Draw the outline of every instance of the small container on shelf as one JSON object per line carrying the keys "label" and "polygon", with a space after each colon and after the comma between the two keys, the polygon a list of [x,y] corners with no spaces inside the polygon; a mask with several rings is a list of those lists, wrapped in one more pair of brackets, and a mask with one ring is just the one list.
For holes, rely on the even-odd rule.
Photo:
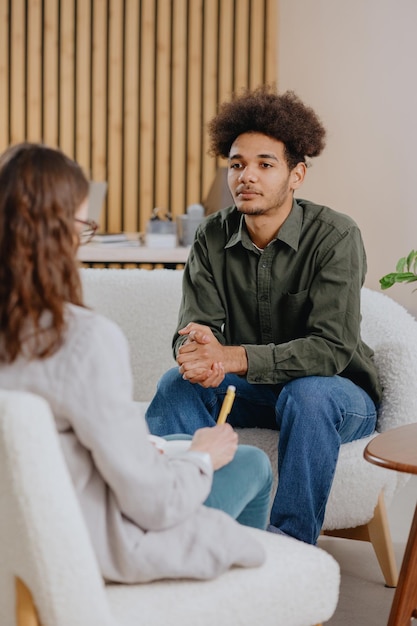
{"label": "small container on shelf", "polygon": [[204,218],[204,207],[200,204],[193,204],[187,207],[186,214],[177,217],[178,246],[190,246],[193,242],[195,234],[197,228]]}
{"label": "small container on shelf", "polygon": [[175,248],[177,244],[177,227],[175,222],[173,222],[169,213],[166,214],[165,219],[160,218],[160,209],[154,208],[152,216],[147,225],[146,234],[146,245],[150,248]]}

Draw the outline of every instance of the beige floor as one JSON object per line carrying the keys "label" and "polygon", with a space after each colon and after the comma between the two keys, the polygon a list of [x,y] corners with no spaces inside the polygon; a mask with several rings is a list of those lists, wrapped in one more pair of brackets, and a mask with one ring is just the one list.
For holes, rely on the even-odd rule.
{"label": "beige floor", "polygon": [[[318,545],[333,555],[340,565],[341,569],[341,582],[339,602],[334,616],[327,622],[325,626],[385,626],[387,622],[393,597],[395,590],[384,587],[383,578],[371,545],[366,543],[326,537],[321,537]],[[409,530],[417,499],[417,477],[412,477],[406,486],[395,498],[388,511],[397,562],[400,567]]]}

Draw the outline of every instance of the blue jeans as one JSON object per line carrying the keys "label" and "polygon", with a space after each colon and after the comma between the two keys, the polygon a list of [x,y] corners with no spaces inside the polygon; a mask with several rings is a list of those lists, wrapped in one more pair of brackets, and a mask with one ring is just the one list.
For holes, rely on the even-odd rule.
{"label": "blue jeans", "polygon": [[279,481],[271,512],[270,523],[284,533],[311,544],[315,544],[320,532],[341,444],[367,436],[374,432],[376,423],[376,406],[365,391],[347,379],[339,376],[329,377],[314,376],[296,379],[282,386],[249,384],[244,378],[229,373],[219,387],[206,389],[183,379],[176,367],[166,372],[159,382],[156,394],[149,407],[146,416],[150,431],[159,436],[180,432],[192,434],[200,427],[214,425],[228,386],[232,383],[236,388],[236,397],[228,421],[232,426],[273,428],[280,431],[278,447],[278,471]]}
{"label": "blue jeans", "polygon": [[[236,453],[233,459],[229,464],[214,472],[211,491],[204,504],[210,507],[219,509],[227,513],[242,524],[264,530],[268,523],[271,487],[273,479],[271,466],[268,456],[261,450],[255,447],[246,445],[239,445]],[[167,435],[165,439],[191,439],[191,435]]]}

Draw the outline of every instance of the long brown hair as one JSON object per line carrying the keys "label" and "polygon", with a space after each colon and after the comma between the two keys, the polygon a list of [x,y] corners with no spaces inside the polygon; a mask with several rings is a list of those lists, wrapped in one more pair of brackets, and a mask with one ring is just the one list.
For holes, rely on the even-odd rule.
{"label": "long brown hair", "polygon": [[74,221],[76,211],[88,195],[89,184],[79,165],[58,150],[39,144],[23,143],[8,148],[0,157],[0,361],[12,362],[22,353],[31,358],[44,358],[54,353],[61,345],[65,328],[65,303],[82,304],[81,286],[76,256],[76,245],[77,237]]}

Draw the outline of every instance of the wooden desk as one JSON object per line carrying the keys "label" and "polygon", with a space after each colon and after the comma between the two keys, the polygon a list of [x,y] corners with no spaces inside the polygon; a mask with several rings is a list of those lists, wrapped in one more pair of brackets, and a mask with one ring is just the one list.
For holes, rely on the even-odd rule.
{"label": "wooden desk", "polygon": [[158,265],[162,265],[167,268],[174,269],[179,265],[183,265],[187,260],[190,248],[188,247],[162,248],[150,248],[144,245],[137,245],[128,247],[111,243],[91,243],[79,247],[78,252],[78,258],[81,262],[93,267],[97,265],[102,265],[107,266],[111,264],[119,264],[123,266],[130,264],[138,266],[148,264],[153,266]]}
{"label": "wooden desk", "polygon": [[[417,474],[417,422],[387,431],[379,435],[368,444],[364,451],[364,458],[374,464],[390,469],[413,474]],[[409,626],[413,617],[417,617],[417,505],[414,515],[399,577],[398,585],[395,593],[387,626]]]}

